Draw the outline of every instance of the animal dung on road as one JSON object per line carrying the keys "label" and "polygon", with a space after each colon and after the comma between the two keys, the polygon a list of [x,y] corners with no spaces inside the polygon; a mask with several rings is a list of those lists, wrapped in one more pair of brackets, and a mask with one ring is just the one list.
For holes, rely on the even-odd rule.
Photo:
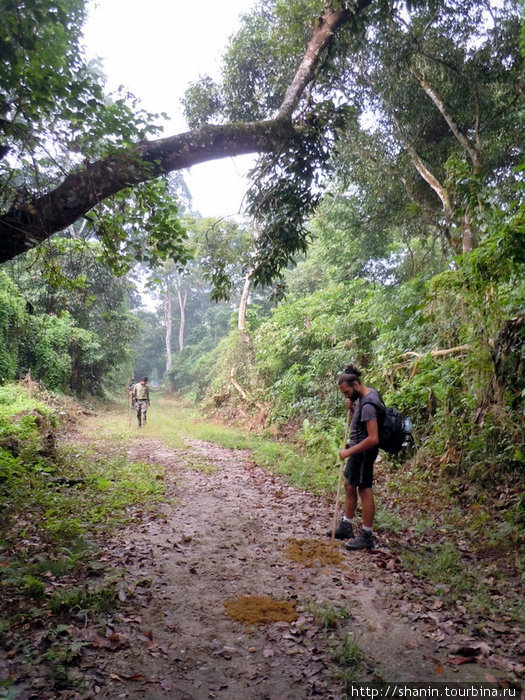
{"label": "animal dung on road", "polygon": [[303,564],[309,567],[319,567],[329,565],[336,565],[342,563],[344,558],[339,548],[335,548],[332,544],[314,540],[288,538],[285,550],[285,554],[289,559]]}
{"label": "animal dung on road", "polygon": [[259,595],[246,595],[225,601],[224,606],[228,615],[233,618],[240,621],[252,624],[263,624],[280,621],[291,622],[295,621],[298,616],[295,607],[295,603],[284,601],[279,601],[267,596]]}

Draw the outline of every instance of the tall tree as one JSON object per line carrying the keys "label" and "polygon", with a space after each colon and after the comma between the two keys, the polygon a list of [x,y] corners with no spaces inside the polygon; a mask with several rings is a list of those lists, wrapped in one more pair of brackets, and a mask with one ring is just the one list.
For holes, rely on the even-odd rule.
{"label": "tall tree", "polygon": [[519,4],[510,0],[499,4],[485,0],[469,0],[461,4],[449,1],[414,8],[410,14],[390,14],[383,32],[369,31],[366,42],[355,45],[354,60],[349,60],[346,49],[337,58],[343,79],[340,86],[349,108],[345,140],[341,142],[340,172],[344,181],[358,185],[362,199],[369,199],[376,212],[391,208],[393,203],[385,194],[394,190],[384,180],[396,180],[403,193],[396,207],[406,226],[415,213],[422,224],[438,230],[454,253],[471,250],[476,243],[477,229],[483,219],[484,201],[505,201],[512,168],[520,162],[524,137],[523,105],[518,96],[523,64],[519,49],[520,21]]}

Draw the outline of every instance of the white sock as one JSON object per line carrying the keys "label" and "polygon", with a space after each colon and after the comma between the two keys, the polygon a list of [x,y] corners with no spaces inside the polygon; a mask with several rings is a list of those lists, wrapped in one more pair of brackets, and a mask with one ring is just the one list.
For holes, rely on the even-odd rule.
{"label": "white sock", "polygon": [[371,527],[362,526],[363,531],[371,533],[373,532],[373,528]]}
{"label": "white sock", "polygon": [[347,517],[343,515],[343,521],[349,522],[351,525],[353,522],[353,518],[347,518]]}

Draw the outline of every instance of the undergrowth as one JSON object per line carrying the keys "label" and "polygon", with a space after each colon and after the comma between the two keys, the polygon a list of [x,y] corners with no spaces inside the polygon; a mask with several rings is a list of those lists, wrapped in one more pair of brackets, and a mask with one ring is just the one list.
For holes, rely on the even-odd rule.
{"label": "undergrowth", "polygon": [[[86,446],[85,442],[56,447],[54,438],[61,419],[72,419],[55,396],[49,404],[49,395],[35,386],[7,385],[0,388],[0,466],[0,639],[7,652],[22,664],[39,663],[46,680],[56,689],[72,688],[82,691],[82,674],[71,672],[82,651],[82,644],[71,636],[70,615],[79,615],[96,625],[104,615],[118,608],[118,578],[97,560],[103,538],[123,524],[148,512],[155,513],[155,504],[163,497],[164,489],[162,468],[143,461],[130,462],[122,449],[122,441],[119,437],[105,450],[95,438]],[[0,687],[8,693],[11,680],[5,680]],[[37,636],[28,632],[36,625],[42,630]]]}

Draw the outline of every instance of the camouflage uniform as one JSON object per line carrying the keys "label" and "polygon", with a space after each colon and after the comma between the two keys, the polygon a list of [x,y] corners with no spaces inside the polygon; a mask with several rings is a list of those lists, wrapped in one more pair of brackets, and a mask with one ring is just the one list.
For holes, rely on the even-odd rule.
{"label": "camouflage uniform", "polygon": [[146,424],[147,409],[150,402],[149,393],[149,387],[141,382],[138,382],[133,389],[134,406],[137,414],[138,428]]}

